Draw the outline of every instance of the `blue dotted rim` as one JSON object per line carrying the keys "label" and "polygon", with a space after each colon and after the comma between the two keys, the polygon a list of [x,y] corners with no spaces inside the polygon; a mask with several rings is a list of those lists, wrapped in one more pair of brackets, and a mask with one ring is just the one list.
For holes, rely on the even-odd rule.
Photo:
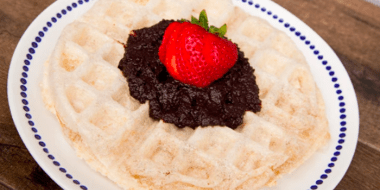
{"label": "blue dotted rim", "polygon": [[339,101],[339,106],[340,120],[341,118],[340,124],[341,128],[340,129],[339,139],[335,148],[336,150],[331,157],[330,161],[327,165],[326,169],[325,169],[323,174],[321,174],[320,178],[315,181],[315,183],[309,187],[314,190],[319,188],[328,177],[335,165],[335,163],[338,159],[344,144],[347,130],[346,125],[347,125],[346,118],[347,117],[345,113],[346,111],[343,93],[342,89],[340,88],[340,84],[338,83],[338,79],[335,75],[335,73],[332,68],[322,54],[312,42],[306,38],[306,36],[296,29],[296,27],[287,22],[282,18],[279,15],[275,14],[271,11],[257,3],[256,4],[252,1],[245,0],[241,0],[242,2],[247,4],[256,8],[256,10],[270,17],[275,20],[278,20],[278,24],[282,25],[286,28],[296,36],[299,37],[299,40],[303,41],[305,45],[309,47],[310,51],[311,50],[323,67],[324,66],[330,77],[336,91],[337,98]]}
{"label": "blue dotted rim", "polygon": [[[63,167],[61,165],[52,154],[50,154],[46,144],[42,139],[41,135],[38,134],[38,130],[34,122],[30,113],[30,108],[28,107],[27,88],[27,82],[29,67],[33,61],[33,54],[35,54],[39,45],[38,44],[42,42],[45,33],[49,31],[49,28],[53,27],[55,23],[59,22],[59,20],[79,6],[89,2],[91,0],[79,0],[70,4],[64,9],[63,9],[50,19],[42,29],[36,36],[29,49],[24,62],[25,65],[21,68],[25,71],[21,73],[22,77],[20,80],[21,84],[20,86],[23,108],[26,117],[36,140],[46,154],[49,159],[52,160],[52,164],[58,168],[65,176],[82,189],[87,190],[88,188],[77,180]],[[282,18],[275,14],[271,11],[257,3],[256,4],[252,1],[240,0],[244,3],[246,3],[250,6],[254,6],[256,9],[278,21],[279,24],[283,24],[284,27],[288,29],[309,47],[316,57],[326,69],[330,76],[336,90],[337,97],[339,101],[341,125],[338,143],[336,149],[331,158],[331,162],[327,166],[324,172],[314,184],[310,186],[310,189],[318,189],[319,186],[323,184],[323,181],[327,179],[329,174],[331,173],[336,161],[341,153],[340,152],[343,148],[342,144],[344,144],[347,130],[346,125],[346,111],[343,93],[338,82],[338,79],[328,62],[316,47],[312,43],[309,39],[308,41],[305,35],[304,35],[293,26]]]}
{"label": "blue dotted rim", "polygon": [[47,144],[43,140],[42,136],[38,133],[38,129],[37,124],[33,121],[31,113],[31,108],[27,105],[29,104],[28,100],[27,89],[28,91],[27,84],[28,74],[30,65],[33,63],[33,56],[37,51],[39,45],[43,40],[45,35],[54,25],[56,23],[66,15],[75,10],[79,6],[89,2],[91,0],[80,0],[73,2],[50,18],[42,28],[36,35],[34,40],[31,44],[26,55],[26,59],[24,59],[24,64],[22,68],[24,72],[21,73],[22,77],[20,80],[21,84],[20,87],[21,91],[20,94],[22,98],[21,101],[23,105],[23,109],[25,112],[25,116],[28,120],[28,125],[30,126],[35,138],[40,146],[42,147],[43,152],[47,154],[47,157],[51,160],[53,165],[57,167],[57,169],[81,189],[84,190],[88,190],[88,188],[70,174],[52,154],[50,154]]}

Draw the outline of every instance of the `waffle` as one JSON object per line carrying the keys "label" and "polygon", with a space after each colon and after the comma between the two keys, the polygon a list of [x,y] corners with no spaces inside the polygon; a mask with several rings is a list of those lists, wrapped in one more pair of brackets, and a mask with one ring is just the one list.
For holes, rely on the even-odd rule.
{"label": "waffle", "polygon": [[[42,87],[42,91],[46,105],[57,117],[67,140],[76,150],[79,157],[84,159],[92,168],[106,176],[124,189],[257,189],[261,187],[275,185],[277,179],[298,167],[329,139],[328,126],[323,100],[304,57],[287,35],[275,29],[266,21],[249,15],[240,9],[233,6],[231,0],[222,0],[217,3],[211,1],[189,0],[99,0],[88,12],[65,28],[50,58],[47,62]],[[235,130],[221,126],[199,127],[195,129],[187,128],[180,129],[171,124],[149,118],[149,103],[141,104],[130,96],[127,82],[117,66],[124,53],[124,45],[131,30],[153,25],[163,19],[190,19],[190,15],[198,15],[202,9],[206,9],[211,24],[219,26],[226,22],[228,26],[228,37],[240,47],[244,52],[255,72],[262,102],[262,109],[260,113],[245,112],[243,124]]]}

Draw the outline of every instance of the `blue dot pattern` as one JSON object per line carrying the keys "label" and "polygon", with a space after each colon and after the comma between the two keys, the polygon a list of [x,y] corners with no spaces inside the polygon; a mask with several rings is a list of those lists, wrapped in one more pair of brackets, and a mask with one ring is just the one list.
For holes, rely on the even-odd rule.
{"label": "blue dot pattern", "polygon": [[60,171],[64,173],[66,173],[66,169],[64,168],[59,168]]}
{"label": "blue dot pattern", "polygon": [[[27,83],[27,73],[29,70],[29,66],[34,57],[30,54],[35,54],[38,47],[38,43],[40,43],[45,35],[49,28],[53,27],[55,23],[65,15],[72,11],[79,6],[90,1],[88,0],[80,0],[72,3],[51,18],[51,23],[49,20],[46,24],[42,29],[42,31],[39,31],[36,37],[34,42],[32,42],[25,59],[23,69],[25,72],[21,73],[23,78],[20,79],[21,84],[20,88],[22,92],[20,94],[22,98],[22,103],[24,104],[23,108],[25,112],[29,112],[28,101],[24,98],[28,98],[26,93],[27,89],[26,85]],[[300,36],[299,40],[303,41],[306,40],[305,45],[310,45],[309,48],[312,50],[315,55],[319,55],[316,58],[321,61],[322,65],[326,66],[326,70],[330,71],[332,68],[328,64],[328,60],[323,60],[324,56],[320,54],[320,50],[313,50],[317,47],[311,45],[311,41],[306,39],[306,36],[301,36],[301,32],[296,30],[295,26],[293,26],[289,23],[285,23],[283,26],[287,28],[297,36]],[[78,181],[79,180],[74,179],[72,175],[68,173],[66,169],[58,166],[62,165],[57,161],[53,155],[49,154],[48,157],[49,159],[53,160],[53,164],[58,167],[59,171],[65,174],[66,177],[73,180],[73,183],[78,185],[81,189],[85,190],[89,189]],[[345,108],[344,96],[339,95],[343,93],[341,89],[339,89],[340,85],[336,82],[339,80],[335,77],[332,77],[331,81],[334,83],[334,87],[338,89],[336,92],[339,96],[338,99],[340,102],[339,106],[343,108],[340,109],[340,113],[345,113],[346,109]],[[347,128],[344,127],[346,124],[345,120],[347,115],[343,114],[339,117],[342,120],[341,125],[342,127],[339,136],[338,144],[343,144],[345,141],[346,132]],[[324,174],[322,174],[315,184],[310,186],[310,189],[318,189],[319,185],[323,184],[323,180],[327,179],[332,170],[330,169],[326,169]],[[327,164],[329,168],[333,168],[336,164],[332,163],[337,161],[337,157],[340,155],[340,151],[343,147],[340,145],[335,148],[339,151],[334,152],[334,155],[331,159],[331,163]],[[260,9],[261,5],[257,3],[255,5],[252,1],[248,1],[248,5],[253,6],[260,10],[268,15],[272,15],[273,12],[264,7]],[[42,140],[42,138],[39,134],[35,134],[35,138],[40,146],[45,148],[41,149],[47,154],[49,153],[47,146]],[[34,126],[36,124],[31,120],[33,116],[29,113],[26,113],[26,117],[30,126]],[[283,24],[284,19],[275,14],[272,18],[276,20],[279,19],[278,22]],[[31,127],[33,133],[39,133],[36,127]],[[328,73],[331,77],[335,75],[334,70]],[[247,3],[247,0],[240,0],[244,3]]]}
{"label": "blue dot pattern", "polygon": [[57,161],[54,155],[50,154],[46,144],[43,140],[42,136],[38,132],[38,125],[31,119],[33,118],[30,112],[29,103],[27,99],[27,93],[28,89],[27,86],[27,82],[29,67],[32,63],[33,59],[33,55],[36,54],[39,46],[49,29],[54,26],[54,23],[57,23],[59,20],[72,11],[80,5],[84,4],[85,1],[87,3],[91,0],[78,0],[77,2],[73,2],[64,9],[57,13],[46,22],[46,26],[43,26],[41,31],[39,31],[35,37],[33,42],[31,42],[31,47],[29,47],[28,52],[24,61],[25,66],[22,66],[22,70],[25,71],[21,73],[22,78],[20,80],[21,85],[20,86],[21,91],[20,96],[22,97],[21,101],[23,105],[22,109],[26,112],[25,115],[28,125],[31,126],[31,130],[33,133],[34,137],[37,141],[39,145],[46,154],[49,159],[52,160],[52,164],[59,168],[57,169],[66,175],[65,176],[69,179],[72,179],[72,182],[77,185],[80,189],[85,190],[89,189],[85,185],[81,184],[79,180],[73,178],[73,176],[67,172],[65,168],[61,166],[61,163]]}
{"label": "blue dot pattern", "polygon": [[28,105],[28,101],[26,99],[22,99],[22,103],[25,105]]}
{"label": "blue dot pattern", "polygon": [[30,114],[26,113],[25,115],[27,119],[31,119],[32,117]]}
{"label": "blue dot pattern", "polygon": [[[341,127],[340,129],[341,133],[339,135],[338,146],[336,146],[336,152],[334,152],[331,158],[331,162],[326,166],[328,167],[320,177],[320,179],[316,180],[315,184],[311,185],[309,189],[317,189],[322,183],[323,185],[323,180],[327,180],[329,174],[332,172],[332,168],[335,166],[334,162],[336,162],[341,152],[340,152],[343,148],[342,144],[344,144],[346,135],[347,127],[343,127],[347,125],[346,121],[347,116],[344,114],[346,111],[344,99],[343,92],[340,88],[340,84],[338,83],[338,79],[335,75],[335,73],[330,65],[328,65],[328,61],[323,59],[324,57],[321,51],[317,49],[317,48],[310,40],[306,40],[306,36],[302,35],[301,31],[297,31],[297,28],[284,20],[285,19],[281,18],[276,14],[264,7],[263,7],[258,3],[255,4],[253,1],[248,1],[248,6],[253,6],[261,11],[259,12],[265,13],[265,11],[268,16],[273,14],[272,18],[276,20],[279,19],[278,22],[283,24],[285,21],[284,27],[287,28],[297,36],[298,36],[301,41],[305,41],[305,45],[309,46],[309,48],[316,57],[316,59],[320,61],[322,65],[327,70],[335,89],[338,96],[340,110],[339,110],[341,122],[340,123]],[[240,0],[245,4],[248,0]]]}
{"label": "blue dot pattern", "polygon": [[34,122],[32,121],[28,121],[28,123],[30,126],[34,126]]}

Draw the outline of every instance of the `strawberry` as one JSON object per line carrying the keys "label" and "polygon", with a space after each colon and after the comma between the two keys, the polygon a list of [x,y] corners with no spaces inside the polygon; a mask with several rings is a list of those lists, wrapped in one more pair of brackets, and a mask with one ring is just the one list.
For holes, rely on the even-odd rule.
{"label": "strawberry", "polygon": [[223,25],[220,29],[213,26],[209,27],[207,16],[204,10],[200,14],[199,20],[193,17],[192,16],[191,22],[174,22],[169,25],[166,30],[158,53],[160,61],[164,64],[171,76],[175,79],[183,83],[199,87],[205,87],[209,85],[214,81],[220,78],[236,63],[238,54],[237,47],[235,44],[223,37],[226,32],[226,25]]}
{"label": "strawberry", "polygon": [[166,29],[164,38],[163,38],[161,46],[159,48],[159,57],[162,62],[165,58],[166,54],[166,47],[171,35],[172,34],[174,30],[173,29],[180,24],[182,24],[178,22],[174,22],[170,24]]}

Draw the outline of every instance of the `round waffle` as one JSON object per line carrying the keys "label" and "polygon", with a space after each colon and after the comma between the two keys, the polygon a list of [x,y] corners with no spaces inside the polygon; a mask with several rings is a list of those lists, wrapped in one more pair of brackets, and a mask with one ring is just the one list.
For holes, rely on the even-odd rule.
{"label": "round waffle", "polygon": [[[78,156],[84,159],[92,167],[125,189],[255,189],[267,185],[274,185],[276,180],[284,174],[292,172],[324,144],[329,137],[327,120],[323,100],[304,57],[287,35],[277,30],[265,21],[249,15],[240,9],[233,6],[231,0],[222,0],[217,3],[210,1],[168,0],[99,0],[86,14],[65,28],[47,64],[43,84],[43,92],[47,106],[57,117],[70,144],[76,149]],[[207,11],[210,23],[217,26],[228,23],[228,38],[239,45],[240,49],[244,52],[255,72],[262,102],[262,110],[258,113],[246,112],[243,124],[235,130],[221,126],[198,127],[194,130],[188,127],[180,129],[171,124],[149,118],[149,105],[140,103],[129,95],[128,84],[117,66],[124,53],[124,45],[131,30],[153,25],[163,19],[190,19],[190,15],[198,15],[203,8]]]}

